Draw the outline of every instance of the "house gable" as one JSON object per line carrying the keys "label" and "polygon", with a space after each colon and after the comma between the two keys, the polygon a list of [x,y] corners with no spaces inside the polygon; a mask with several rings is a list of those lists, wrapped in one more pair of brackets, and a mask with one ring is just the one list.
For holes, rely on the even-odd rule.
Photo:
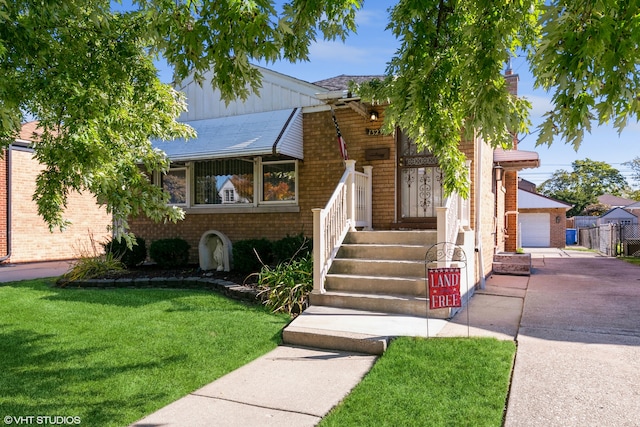
{"label": "house gable", "polygon": [[571,205],[564,202],[555,200],[540,194],[520,189],[518,191],[518,209],[541,209],[562,208],[567,210],[571,209]]}
{"label": "house gable", "polygon": [[261,67],[255,66],[262,74],[262,83],[259,93],[251,92],[246,100],[233,100],[228,105],[222,100],[220,90],[211,87],[212,71],[205,72],[205,80],[201,85],[189,78],[175,88],[186,95],[189,107],[187,112],[183,113],[179,120],[183,122],[249,114],[280,110],[323,105],[322,101],[316,97],[317,93],[328,92],[325,88],[288,76]]}

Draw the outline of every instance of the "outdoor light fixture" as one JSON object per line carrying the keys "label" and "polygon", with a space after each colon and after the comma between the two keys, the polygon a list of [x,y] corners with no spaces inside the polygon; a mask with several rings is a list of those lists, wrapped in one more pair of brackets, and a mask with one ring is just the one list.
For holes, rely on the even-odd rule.
{"label": "outdoor light fixture", "polygon": [[504,168],[498,164],[494,166],[495,176],[496,183],[502,181]]}
{"label": "outdoor light fixture", "polygon": [[372,121],[376,121],[379,117],[379,113],[377,111],[373,110],[371,110],[369,114],[370,114],[370,120]]}

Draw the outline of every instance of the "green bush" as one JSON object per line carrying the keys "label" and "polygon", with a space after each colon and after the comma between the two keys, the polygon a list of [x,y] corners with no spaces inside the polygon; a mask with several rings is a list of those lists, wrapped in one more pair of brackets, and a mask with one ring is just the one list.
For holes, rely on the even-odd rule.
{"label": "green bush", "polygon": [[136,266],[144,262],[147,256],[147,252],[145,240],[140,237],[136,237],[136,244],[129,248],[125,240],[123,239],[110,241],[103,245],[106,253],[111,254],[118,259],[128,268]]}
{"label": "green bush", "polygon": [[240,272],[247,273],[259,272],[263,265],[269,265],[273,260],[273,245],[269,240],[264,239],[253,239],[241,240],[234,243],[232,247],[234,269]]}
{"label": "green bush", "polygon": [[259,274],[258,286],[260,290],[259,295],[266,306],[274,312],[284,312],[294,315],[301,313],[306,307],[308,299],[308,294],[313,290],[313,260],[311,255],[306,256],[306,257],[288,262],[281,263],[274,267],[264,266]]}
{"label": "green bush", "polygon": [[288,236],[273,243],[273,255],[276,262],[284,262],[293,259],[301,259],[307,257],[312,251],[312,241],[306,237],[302,233],[295,236]]}
{"label": "green bush", "polygon": [[166,268],[170,268],[186,266],[188,263],[190,246],[184,239],[178,238],[171,238],[167,239],[162,239],[152,242],[149,249],[149,254],[152,260],[162,267]]}

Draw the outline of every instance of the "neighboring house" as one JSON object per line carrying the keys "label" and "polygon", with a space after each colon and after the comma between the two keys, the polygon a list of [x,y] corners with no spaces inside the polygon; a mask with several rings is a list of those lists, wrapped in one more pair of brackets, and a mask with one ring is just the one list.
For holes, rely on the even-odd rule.
{"label": "neighboring house", "polygon": [[518,206],[519,215],[518,218],[521,235],[521,247],[551,247],[564,248],[566,245],[566,212],[572,208],[572,205],[564,202],[552,199],[543,195],[521,189],[519,189]]}
{"label": "neighboring house", "polygon": [[598,197],[598,203],[605,205],[611,207],[609,208],[624,207],[630,205],[636,202],[636,201],[616,196],[609,194],[605,194]]}
{"label": "neighboring house", "polygon": [[631,213],[625,209],[620,207],[615,207],[599,217],[597,221],[597,225],[615,224],[618,225],[638,225],[638,217]]}
{"label": "neighboring house", "polygon": [[82,253],[91,250],[91,237],[97,242],[102,242],[109,238],[108,228],[111,224],[111,219],[104,208],[99,206],[91,195],[70,194],[64,216],[73,223],[62,232],[58,230],[50,231],[47,225],[38,214],[36,204],[32,199],[35,189],[36,178],[42,167],[34,157],[32,145],[37,143],[39,131],[36,122],[24,123],[21,132],[14,143],[1,154],[0,163],[0,262],[20,263],[24,262],[62,260],[77,258]]}
{"label": "neighboring house", "polygon": [[[185,219],[175,224],[157,224],[145,218],[131,218],[130,223],[133,232],[150,242],[159,238],[180,236],[191,244],[190,261],[198,260],[198,244],[211,229],[223,233],[233,242],[251,238],[277,239],[301,233],[314,238],[314,246],[341,236],[326,234],[336,229],[339,235],[344,226],[317,220],[321,215],[316,209],[325,207],[345,176],[355,181],[346,188],[356,188],[357,197],[351,204],[349,196],[336,196],[338,200],[346,200],[348,223],[359,229],[386,230],[437,230],[439,241],[454,241],[465,245],[475,285],[491,272],[495,252],[515,252],[518,246],[517,218],[519,169],[539,166],[538,153],[513,150],[495,150],[479,138],[462,142],[460,148],[467,157],[471,183],[470,198],[464,202],[456,196],[444,198],[438,159],[418,148],[401,130],[386,136],[380,131],[385,111],[385,104],[369,104],[348,91],[348,81],[371,80],[371,76],[341,76],[312,84],[260,67],[263,77],[261,95],[251,94],[245,102],[232,102],[227,106],[207,82],[201,85],[188,80],[178,89],[186,93],[190,109],[179,119],[191,125],[198,133],[197,139],[189,141],[155,142],[155,146],[165,151],[173,163],[168,175],[154,177],[160,186],[167,176],[176,175],[186,189],[185,195],[173,198],[185,209]],[[244,203],[225,203],[224,184],[232,182]],[[336,123],[345,142],[349,161],[345,161],[339,148]],[[507,74],[513,93],[517,92],[517,75]],[[356,174],[344,173],[355,167]]]}

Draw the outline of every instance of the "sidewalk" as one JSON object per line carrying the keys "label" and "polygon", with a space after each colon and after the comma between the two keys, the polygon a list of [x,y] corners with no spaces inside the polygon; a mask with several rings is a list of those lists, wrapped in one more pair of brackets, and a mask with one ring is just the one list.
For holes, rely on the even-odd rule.
{"label": "sidewalk", "polygon": [[[376,357],[362,354],[281,346],[266,355],[134,423],[135,427],[161,426],[165,427],[200,426],[251,427],[314,426],[355,387],[375,363]],[[469,306],[469,328],[467,324],[467,309],[463,310],[451,321],[447,322],[440,319],[429,319],[430,331],[440,331],[437,336],[467,336],[470,330],[471,336],[487,336],[510,340],[516,339],[528,277],[493,276],[487,280],[486,290],[476,292]],[[416,320],[424,323],[425,328],[418,331],[410,324],[412,333],[422,336],[426,331],[426,318]],[[362,323],[343,325],[347,329],[360,330]],[[378,328],[375,318],[371,327]]]}

